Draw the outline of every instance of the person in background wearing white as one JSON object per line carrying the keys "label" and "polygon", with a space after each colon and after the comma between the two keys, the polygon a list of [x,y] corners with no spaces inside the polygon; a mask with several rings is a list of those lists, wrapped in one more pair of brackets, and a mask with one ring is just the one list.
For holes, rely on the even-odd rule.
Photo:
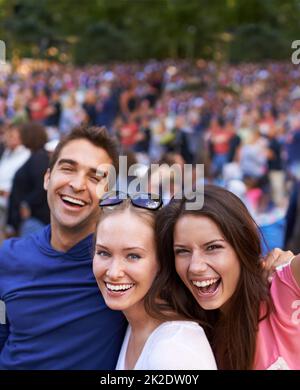
{"label": "person in background wearing white", "polygon": [[11,189],[14,176],[17,171],[28,159],[31,153],[21,142],[20,132],[18,128],[13,125],[9,125],[5,131],[5,148],[0,160],[0,243],[4,237],[1,237],[6,219],[8,200]]}

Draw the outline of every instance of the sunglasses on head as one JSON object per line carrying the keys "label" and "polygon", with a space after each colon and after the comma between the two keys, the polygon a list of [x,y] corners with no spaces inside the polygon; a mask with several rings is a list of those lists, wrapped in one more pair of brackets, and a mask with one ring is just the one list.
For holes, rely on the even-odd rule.
{"label": "sunglasses on head", "polygon": [[121,203],[129,198],[133,206],[145,209],[152,210],[158,210],[163,204],[161,197],[159,195],[147,193],[141,193],[130,195],[120,191],[114,191],[105,194],[100,200],[99,205],[100,207],[113,206],[121,204]]}

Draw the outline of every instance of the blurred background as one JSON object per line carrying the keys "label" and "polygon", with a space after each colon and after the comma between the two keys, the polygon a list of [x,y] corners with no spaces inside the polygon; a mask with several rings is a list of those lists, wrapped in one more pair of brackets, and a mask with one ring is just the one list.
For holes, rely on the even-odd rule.
{"label": "blurred background", "polygon": [[268,59],[287,59],[290,55],[291,40],[299,38],[299,0],[222,0],[132,0],[89,0],[82,2],[71,0],[0,0],[0,38],[6,42],[9,58],[14,59],[29,57],[37,59],[48,59],[74,63],[79,65],[104,61],[133,61],[154,58],[161,60],[167,58],[185,58],[194,59],[199,57],[216,61],[258,61]]}
{"label": "blurred background", "polygon": [[[292,42],[300,38],[300,0],[188,0],[87,0],[81,3],[69,0],[0,0],[0,39],[6,43],[6,64],[0,64],[0,238],[28,234],[49,222],[49,212],[42,184],[51,153],[59,140],[80,124],[103,125],[118,139],[121,154],[128,156],[130,163],[140,162],[149,166],[153,161],[173,165],[205,163],[205,181],[225,186],[239,196],[245,203],[259,225],[265,237],[266,246],[288,248],[300,252],[300,66],[292,63]],[[193,174],[194,187],[200,178]],[[163,194],[167,200],[173,193]]]}

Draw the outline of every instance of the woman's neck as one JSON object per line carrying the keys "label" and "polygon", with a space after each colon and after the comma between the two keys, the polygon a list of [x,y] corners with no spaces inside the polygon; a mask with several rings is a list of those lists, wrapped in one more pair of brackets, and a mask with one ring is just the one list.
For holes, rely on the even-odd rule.
{"label": "woman's neck", "polygon": [[148,330],[150,330],[150,334],[161,322],[163,322],[149,316],[144,307],[144,303],[140,303],[129,309],[124,311],[124,315],[125,315],[129,323],[131,328],[132,334],[139,333],[143,333]]}
{"label": "woman's neck", "polygon": [[151,317],[147,313],[145,309],[143,304],[139,304],[141,305],[136,305],[128,310],[124,311],[124,313],[128,321],[131,328],[131,332],[127,348],[125,359],[125,369],[134,369],[135,366],[139,358],[148,339],[152,333],[162,322]]}

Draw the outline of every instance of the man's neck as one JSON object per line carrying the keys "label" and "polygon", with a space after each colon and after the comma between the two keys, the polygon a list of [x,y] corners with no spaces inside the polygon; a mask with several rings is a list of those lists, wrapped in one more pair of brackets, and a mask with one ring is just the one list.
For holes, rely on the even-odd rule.
{"label": "man's neck", "polygon": [[89,230],[91,231],[85,231],[83,234],[82,230],[76,231],[76,229],[67,229],[59,227],[51,223],[51,244],[52,248],[58,251],[65,252],[69,250],[89,235],[93,233],[94,227]]}

